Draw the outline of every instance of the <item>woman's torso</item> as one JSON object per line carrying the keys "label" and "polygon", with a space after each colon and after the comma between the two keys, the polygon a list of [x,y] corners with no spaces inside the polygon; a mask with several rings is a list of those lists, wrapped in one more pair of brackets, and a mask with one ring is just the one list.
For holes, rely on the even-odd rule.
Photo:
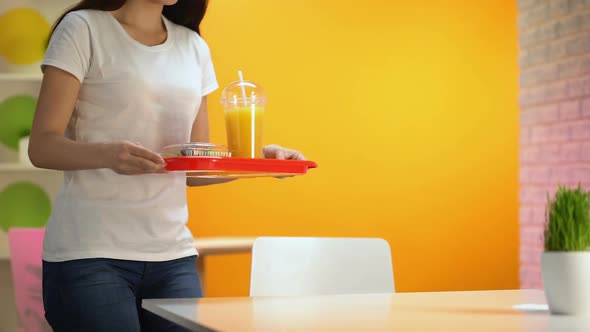
{"label": "woman's torso", "polygon": [[[106,143],[126,140],[140,144],[157,153],[165,146],[189,141],[191,129],[199,108],[203,90],[204,63],[209,56],[207,47],[196,33],[165,20],[168,36],[163,44],[150,47],[133,40],[109,12],[84,10],[68,14],[67,19],[79,21],[80,29],[87,29],[88,39],[81,38],[86,49],[80,56],[90,56],[74,112],[66,132],[68,137],[79,142],[92,143]],[[109,169],[96,169],[64,172],[64,186],[56,199],[51,217],[48,223],[44,248],[44,259],[50,261],[97,257],[152,261],[173,259],[195,253],[192,236],[186,225],[188,215],[184,174],[150,174],[134,176],[119,175]]]}

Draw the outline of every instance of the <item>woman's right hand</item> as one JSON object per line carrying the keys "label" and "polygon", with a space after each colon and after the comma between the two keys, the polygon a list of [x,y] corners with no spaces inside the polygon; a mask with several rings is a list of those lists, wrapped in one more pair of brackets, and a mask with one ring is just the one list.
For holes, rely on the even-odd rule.
{"label": "woman's right hand", "polygon": [[153,173],[164,173],[166,172],[164,159],[159,155],[138,144],[127,141],[123,141],[123,142],[110,144],[108,149],[109,153],[109,164],[111,169],[117,173],[123,175],[135,175]]}

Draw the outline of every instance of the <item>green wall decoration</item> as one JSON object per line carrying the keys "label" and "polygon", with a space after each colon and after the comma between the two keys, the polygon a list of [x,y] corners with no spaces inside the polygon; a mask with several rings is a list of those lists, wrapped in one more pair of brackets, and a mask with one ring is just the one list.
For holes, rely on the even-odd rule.
{"label": "green wall decoration", "polygon": [[48,195],[39,185],[29,182],[16,182],[4,188],[0,193],[0,228],[6,232],[12,227],[44,227],[51,213],[51,202]]}
{"label": "green wall decoration", "polygon": [[35,111],[37,99],[35,97],[24,95],[17,95],[8,98],[0,103],[0,143],[5,145],[14,150],[18,150],[19,142],[20,138],[30,132]]}

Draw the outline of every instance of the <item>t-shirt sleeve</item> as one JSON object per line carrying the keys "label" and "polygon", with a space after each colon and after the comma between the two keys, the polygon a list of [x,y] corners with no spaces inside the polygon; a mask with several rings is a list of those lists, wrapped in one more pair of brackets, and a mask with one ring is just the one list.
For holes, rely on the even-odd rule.
{"label": "t-shirt sleeve", "polygon": [[200,37],[198,37],[199,41],[199,45],[200,61],[202,76],[201,89],[201,95],[205,96],[213,92],[218,88],[218,84],[212,59],[209,48],[206,42]]}
{"label": "t-shirt sleeve", "polygon": [[90,32],[89,27],[85,20],[74,12],[71,12],[66,15],[56,28],[51,38],[43,60],[41,66],[43,72],[46,66],[52,66],[63,70],[73,75],[82,83],[88,71],[90,64],[91,53],[90,40]]}

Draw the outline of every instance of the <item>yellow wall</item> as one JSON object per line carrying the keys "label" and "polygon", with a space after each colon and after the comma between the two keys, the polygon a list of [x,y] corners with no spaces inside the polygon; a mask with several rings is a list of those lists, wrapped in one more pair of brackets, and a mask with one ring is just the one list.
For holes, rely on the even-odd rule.
{"label": "yellow wall", "polygon": [[[410,291],[518,288],[517,171],[517,135],[518,131],[516,6],[514,0],[490,1],[449,0],[411,1],[370,0],[366,1],[312,0],[288,1],[264,0],[212,0],[203,33],[211,48],[221,87],[236,79],[238,69],[266,88],[270,103],[267,110],[265,141],[299,149],[321,166],[306,176],[287,180],[262,179],[246,180],[214,187],[190,189],[191,227],[197,236],[234,235],[358,236],[383,237],[391,244],[397,291]],[[249,255],[214,257],[207,261],[207,296],[246,295],[248,290]],[[225,143],[223,115],[219,101],[221,89],[209,97],[213,141]]]}

